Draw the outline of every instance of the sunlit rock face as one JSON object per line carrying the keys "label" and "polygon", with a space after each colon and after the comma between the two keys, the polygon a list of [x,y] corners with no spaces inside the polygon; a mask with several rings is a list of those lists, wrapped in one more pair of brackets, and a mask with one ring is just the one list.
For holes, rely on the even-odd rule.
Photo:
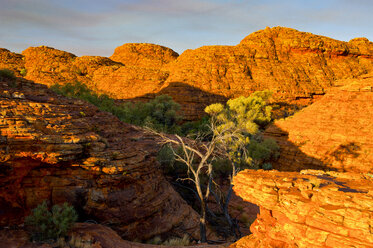
{"label": "sunlit rock face", "polygon": [[0,48],[0,69],[6,68],[12,70],[18,75],[20,75],[18,73],[24,68],[24,64],[23,57],[21,54],[14,53],[4,48]]}
{"label": "sunlit rock face", "polygon": [[274,92],[276,101],[300,105],[310,104],[315,100],[315,96],[322,95],[339,79],[353,78],[373,71],[373,43],[365,38],[358,38],[345,42],[288,28],[274,27],[252,33],[235,46],[207,46],[192,50],[187,50],[180,55],[168,48],[158,45],[142,43],[129,43],[118,47],[110,58],[91,56],[76,57],[75,55],[44,46],[29,48],[23,52],[23,56],[2,50],[0,52],[0,65],[18,71],[25,67],[28,71],[26,78],[42,84],[66,83],[77,80],[85,83],[95,90],[109,95],[117,99],[147,100],[163,93],[169,94],[181,105],[186,120],[193,120],[201,116],[205,106],[215,102],[223,102],[230,98],[242,95],[246,96],[254,91],[268,89]]}
{"label": "sunlit rock face", "polygon": [[265,131],[265,135],[275,139],[281,147],[281,155],[278,161],[274,162],[274,167],[279,170],[283,170],[298,171],[304,169],[317,169],[345,171],[364,173],[373,173],[373,141],[372,137],[373,131],[373,74],[364,75],[364,78],[336,81],[336,87],[331,88],[328,93],[313,104],[303,109],[291,117],[276,121]]}
{"label": "sunlit rock face", "polygon": [[346,79],[336,81],[333,88],[316,102],[292,116],[285,119],[275,121],[264,133],[266,137],[274,138],[280,146],[280,155],[279,160],[273,163],[275,169],[283,171],[251,171],[247,170],[238,174],[234,180],[234,191],[246,201],[256,204],[260,207],[260,213],[250,229],[253,234],[243,238],[230,247],[373,247],[373,155],[373,145],[371,137],[373,130],[372,116],[373,110],[373,74],[368,74],[357,79]]}
{"label": "sunlit rock face", "polygon": [[116,117],[80,100],[69,99],[55,94],[44,85],[22,80],[10,86],[5,82],[0,82],[0,182],[1,186],[0,199],[0,225],[5,226],[23,223],[24,217],[30,214],[30,210],[45,200],[54,205],[68,201],[77,209],[82,220],[90,219],[111,227],[123,237],[129,239],[146,239],[152,236],[169,232],[181,233],[187,231],[198,237],[199,229],[199,217],[173,189],[163,176],[156,162],[156,156],[159,146],[154,136],[146,134],[141,130],[119,121]]}
{"label": "sunlit rock face", "polygon": [[251,247],[354,247],[373,247],[373,231],[372,227],[373,221],[373,182],[372,174],[362,174],[347,172],[326,172],[314,170],[306,170],[299,172],[258,171],[246,170],[237,175],[234,180],[234,191],[245,200],[259,205],[261,209],[257,219],[250,228],[253,234],[243,238],[231,246],[232,248]]}

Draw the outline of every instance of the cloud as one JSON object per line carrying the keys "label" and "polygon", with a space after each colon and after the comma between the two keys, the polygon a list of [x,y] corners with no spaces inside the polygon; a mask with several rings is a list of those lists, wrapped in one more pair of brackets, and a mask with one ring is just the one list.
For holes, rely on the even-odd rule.
{"label": "cloud", "polygon": [[87,53],[92,54],[109,56],[116,46],[129,42],[149,42],[168,46],[179,52],[189,48],[196,48],[203,45],[222,44],[234,45],[250,33],[269,26],[286,26],[339,39],[349,40],[354,35],[373,38],[373,31],[370,26],[373,21],[373,17],[370,12],[373,7],[373,1],[367,0],[358,0],[354,1],[346,0],[285,0],[281,1],[269,0],[123,0],[107,0],[103,1],[93,0],[0,0],[0,33],[0,44],[10,45],[9,49],[18,50],[25,49],[24,44],[45,44],[68,51],[76,50],[78,55]]}

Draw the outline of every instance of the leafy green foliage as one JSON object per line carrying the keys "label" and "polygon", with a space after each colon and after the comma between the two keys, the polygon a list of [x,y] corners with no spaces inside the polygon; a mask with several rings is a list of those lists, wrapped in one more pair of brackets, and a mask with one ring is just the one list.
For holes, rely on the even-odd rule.
{"label": "leafy green foliage", "polygon": [[0,79],[4,79],[3,80],[7,79],[13,81],[16,79],[16,78],[13,71],[8,69],[0,69]]}
{"label": "leafy green foliage", "polygon": [[28,69],[24,68],[20,70],[20,73],[23,77],[27,75],[27,70]]}
{"label": "leafy green foliage", "polygon": [[263,164],[262,165],[262,169],[267,170],[272,170],[273,168],[271,163],[265,163]]}
{"label": "leafy green foliage", "polygon": [[55,204],[49,212],[46,201],[45,201],[32,210],[32,214],[25,219],[25,226],[29,231],[31,235],[32,240],[39,241],[57,240],[60,237],[64,237],[76,221],[78,216],[73,207],[65,203],[61,206]]}
{"label": "leafy green foliage", "polygon": [[191,138],[195,138],[195,137],[199,136],[204,138],[204,141],[207,141],[211,139],[212,133],[210,126],[209,127],[210,122],[210,118],[209,116],[205,116],[200,119],[201,120],[186,122],[181,125],[179,134],[182,136],[186,137],[187,136]]}
{"label": "leafy green foliage", "polygon": [[184,238],[171,238],[164,242],[163,243],[162,245],[167,246],[189,246],[191,243],[189,238],[187,234],[186,234],[182,237]]}
{"label": "leafy green foliage", "polygon": [[166,132],[173,133],[177,132],[179,128],[177,124],[181,120],[181,116],[177,114],[180,108],[179,104],[173,101],[171,97],[167,95],[161,95],[148,102],[144,103],[128,103],[124,104],[124,107],[127,112],[127,114],[123,120],[123,121],[134,124],[140,126],[146,126],[156,130]]}
{"label": "leafy green foliage", "polygon": [[181,162],[176,160],[174,152],[180,155],[183,155],[183,152],[182,147],[178,147],[174,149],[172,149],[170,145],[166,144],[167,145],[162,146],[157,155],[157,159],[166,175],[170,175],[176,179],[182,177],[186,175],[188,170],[187,165]]}
{"label": "leafy green foliage", "polygon": [[130,103],[118,104],[106,94],[98,94],[89,89],[86,85],[79,82],[69,83],[62,85],[56,84],[50,88],[59,94],[70,97],[77,98],[90,102],[102,110],[113,114],[123,121],[132,124],[140,126],[146,126],[156,130],[171,133],[178,132],[179,128],[177,124],[182,117],[177,113],[180,108],[180,105],[174,102],[170,96],[166,95],[157,96],[155,99],[145,103]]}
{"label": "leafy green foliage", "polygon": [[214,170],[213,168],[213,172],[215,178],[216,177],[226,178],[230,176],[232,172],[232,164],[230,160],[225,158],[218,158],[212,162]]}
{"label": "leafy green foliage", "polygon": [[213,104],[205,108],[205,112],[209,114],[213,120],[213,133],[221,137],[221,142],[227,152],[229,159],[236,165],[242,168],[248,166],[259,169],[259,165],[275,157],[278,147],[275,141],[268,139],[264,139],[259,135],[262,128],[271,121],[271,112],[272,108],[268,105],[268,101],[271,96],[271,92],[267,91],[260,91],[252,94],[248,97],[241,97],[234,99],[228,100],[226,105],[218,104]]}

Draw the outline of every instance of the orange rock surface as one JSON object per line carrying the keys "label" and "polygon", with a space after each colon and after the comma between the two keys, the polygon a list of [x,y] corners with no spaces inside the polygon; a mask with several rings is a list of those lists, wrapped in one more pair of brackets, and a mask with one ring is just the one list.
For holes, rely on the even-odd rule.
{"label": "orange rock surface", "polygon": [[83,219],[91,219],[111,227],[127,239],[145,239],[167,232],[182,233],[186,231],[198,238],[199,232],[199,216],[174,190],[166,180],[157,166],[156,157],[159,146],[155,138],[132,126],[121,122],[111,114],[100,111],[95,107],[80,100],[70,99],[56,95],[45,86],[28,81],[21,80],[11,87],[5,82],[0,82],[0,195],[0,226],[7,226],[22,223],[24,218],[30,211],[44,200],[48,200],[52,204],[67,202],[73,204]]}
{"label": "orange rock surface", "polygon": [[281,155],[278,161],[274,164],[276,169],[281,170],[285,170],[320,169],[369,173],[373,173],[373,141],[372,137],[373,131],[373,73],[360,79],[346,80],[335,81],[338,87],[331,88],[328,93],[313,104],[303,109],[289,118],[278,120],[265,131],[265,135],[274,138],[280,146],[281,150]]}
{"label": "orange rock surface", "polygon": [[148,99],[162,93],[168,93],[182,105],[186,120],[195,119],[203,114],[203,109],[206,105],[217,102],[223,102],[228,98],[249,94],[254,91],[268,89],[274,91],[277,101],[285,101],[294,104],[304,104],[296,101],[306,98],[311,100],[305,103],[309,104],[314,96],[322,94],[339,79],[353,78],[373,71],[373,43],[364,38],[358,38],[345,42],[288,28],[274,27],[258,31],[246,37],[237,46],[208,46],[186,51],[180,56],[169,48],[153,44],[135,43],[125,44],[115,49],[114,54],[109,58],[86,56],[79,58],[72,54],[47,47],[28,48],[23,52],[24,62],[19,55],[0,50],[0,64],[15,70],[25,67],[28,72],[26,78],[48,85],[78,80],[83,82],[96,90],[110,95],[118,99]]}
{"label": "orange rock surface", "polygon": [[17,54],[9,51],[9,50],[2,48],[0,48],[0,69],[6,68],[12,70],[18,75],[19,75],[20,70],[24,68],[24,64],[23,57],[21,54]]}
{"label": "orange rock surface", "polygon": [[329,248],[360,247],[364,248],[373,247],[373,175],[368,173],[361,174],[353,173],[327,172],[312,170],[304,170],[300,172],[289,172],[244,170],[234,178],[234,191],[245,200],[259,205],[261,209],[257,219],[250,228],[253,234],[238,241],[230,247],[234,248],[249,247],[267,248],[294,247],[322,247]]}

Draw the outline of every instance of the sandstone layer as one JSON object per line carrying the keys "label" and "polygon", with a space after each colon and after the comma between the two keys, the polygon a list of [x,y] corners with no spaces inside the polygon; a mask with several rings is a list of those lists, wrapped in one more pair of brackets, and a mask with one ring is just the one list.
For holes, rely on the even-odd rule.
{"label": "sandstone layer", "polygon": [[121,122],[111,114],[100,111],[95,107],[80,100],[66,98],[53,93],[44,85],[23,80],[17,82],[10,87],[7,82],[0,82],[0,183],[1,187],[0,198],[0,226],[8,226],[23,223],[24,216],[30,214],[30,210],[45,200],[53,204],[68,202],[74,205],[79,213],[81,220],[91,219],[111,227],[127,239],[146,239],[162,233],[175,234],[190,233],[197,238],[199,231],[199,217],[173,189],[163,176],[157,165],[156,156],[159,146],[155,138],[132,126]]}
{"label": "sandstone layer", "polygon": [[115,49],[114,54],[109,58],[90,56],[77,57],[72,54],[47,47],[35,47],[26,49],[21,55],[0,49],[0,66],[18,71],[25,67],[28,71],[26,78],[42,84],[66,83],[76,80],[84,82],[97,91],[108,94],[117,99],[150,99],[158,94],[167,93],[181,104],[186,120],[192,120],[201,116],[206,105],[242,95],[246,96],[254,91],[268,89],[274,91],[277,102],[285,102],[292,105],[306,105],[314,101],[315,96],[323,95],[336,80],[356,77],[371,72],[373,68],[373,43],[364,38],[358,38],[345,42],[288,28],[274,27],[258,31],[246,37],[237,46],[208,46],[186,51],[180,55],[168,48],[158,45],[138,43],[125,44]]}
{"label": "sandstone layer", "polygon": [[259,205],[261,209],[257,219],[250,228],[253,234],[240,240],[230,247],[234,248],[245,247],[273,248],[288,247],[286,248],[317,247],[333,248],[338,247],[359,247],[364,248],[373,247],[373,175],[368,173],[359,174],[355,173],[328,172],[313,170],[304,170],[299,173],[295,172],[261,171],[245,170],[237,175],[234,179],[234,191],[245,200]]}
{"label": "sandstone layer", "polygon": [[373,43],[365,39],[356,39],[349,42],[344,42],[325,37],[303,32],[288,28],[276,27],[262,30],[249,35],[236,46],[208,46],[199,48],[195,50],[188,50],[181,54],[176,61],[170,64],[170,75],[166,82],[183,82],[205,91],[216,94],[223,95],[230,98],[249,94],[254,91],[266,89],[270,89],[280,97],[291,98],[310,97],[316,94],[323,94],[328,87],[332,85],[335,80],[343,78],[352,78],[373,70]]}
{"label": "sandstone layer", "polygon": [[336,81],[336,87],[331,88],[328,93],[313,104],[303,109],[289,118],[278,120],[265,131],[265,135],[275,139],[280,146],[281,150],[281,154],[278,161],[274,164],[276,169],[282,170],[298,171],[304,169],[317,169],[360,172],[365,173],[373,173],[373,141],[372,137],[373,131],[373,74],[369,74],[363,78],[357,79]]}

